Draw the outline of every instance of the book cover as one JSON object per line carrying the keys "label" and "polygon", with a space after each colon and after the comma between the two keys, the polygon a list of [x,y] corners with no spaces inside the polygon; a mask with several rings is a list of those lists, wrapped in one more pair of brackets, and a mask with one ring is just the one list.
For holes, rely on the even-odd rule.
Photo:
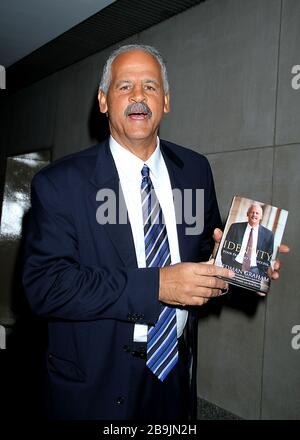
{"label": "book cover", "polygon": [[235,277],[232,279],[225,279],[230,283],[250,290],[268,293],[270,287],[271,279],[269,275],[275,261],[279,246],[281,242],[289,211],[254,200],[239,196],[235,196],[232,202],[222,237],[215,260],[215,265],[228,268],[235,272]]}

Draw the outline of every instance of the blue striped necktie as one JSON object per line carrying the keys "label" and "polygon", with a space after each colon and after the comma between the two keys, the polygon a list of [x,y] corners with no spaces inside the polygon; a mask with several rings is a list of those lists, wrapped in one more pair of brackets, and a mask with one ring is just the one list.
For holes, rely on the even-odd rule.
{"label": "blue striped necktie", "polygon": [[[148,267],[161,267],[170,265],[171,259],[169,245],[164,217],[151,180],[149,174],[149,167],[145,164],[141,172],[142,176],[141,195],[144,230],[146,265]],[[177,328],[176,321],[176,309],[168,306],[164,306],[154,327],[150,327],[148,331],[147,350],[147,360],[146,364],[155,375],[162,381],[163,381],[174,366],[178,360]]]}

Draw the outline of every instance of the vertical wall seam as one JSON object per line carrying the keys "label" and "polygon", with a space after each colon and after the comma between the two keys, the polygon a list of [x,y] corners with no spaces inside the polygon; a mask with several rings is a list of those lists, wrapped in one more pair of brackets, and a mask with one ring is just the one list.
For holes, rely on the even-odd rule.
{"label": "vertical wall seam", "polygon": [[[275,96],[274,131],[273,137],[272,160],[272,165],[271,188],[271,204],[274,204],[273,197],[274,180],[275,162],[275,152],[276,140],[277,118],[278,92],[279,88],[279,81],[280,59],[281,37],[282,23],[283,1],[285,0],[280,0],[279,25],[278,45],[277,60],[277,72]],[[260,407],[260,411],[259,418],[261,421],[263,410],[263,400],[264,378],[265,354],[266,335],[267,321],[268,301],[268,297],[266,297],[265,308],[265,312],[263,334],[263,346],[262,357],[261,380]]]}
{"label": "vertical wall seam", "polygon": [[278,43],[277,60],[277,76],[276,80],[275,101],[275,112],[274,116],[275,118],[274,123],[273,144],[274,145],[276,145],[276,140],[277,120],[277,109],[278,103],[279,83],[280,63],[281,36],[282,30],[282,22],[283,2],[285,0],[280,0],[280,6],[279,27]]}

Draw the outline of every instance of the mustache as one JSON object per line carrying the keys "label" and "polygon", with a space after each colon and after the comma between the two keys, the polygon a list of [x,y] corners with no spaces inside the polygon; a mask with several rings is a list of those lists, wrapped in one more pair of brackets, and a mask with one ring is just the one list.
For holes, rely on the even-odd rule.
{"label": "mustache", "polygon": [[126,117],[134,113],[143,113],[149,116],[150,117],[152,116],[152,112],[148,105],[144,102],[139,102],[141,103],[133,103],[128,105],[124,112],[124,114]]}

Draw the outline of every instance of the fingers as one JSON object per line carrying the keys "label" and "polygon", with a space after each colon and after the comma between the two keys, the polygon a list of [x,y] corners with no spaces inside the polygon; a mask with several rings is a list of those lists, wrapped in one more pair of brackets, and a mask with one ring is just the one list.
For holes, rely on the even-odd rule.
{"label": "fingers", "polygon": [[206,304],[208,301],[215,297],[220,296],[222,291],[214,289],[214,291],[207,289],[206,293],[202,292],[202,295],[200,296],[195,295],[189,296],[186,297],[186,305],[193,306],[197,306]]}
{"label": "fingers", "polygon": [[[279,271],[281,267],[281,263],[279,259],[276,259],[274,263],[273,270],[271,269],[270,273],[269,274],[270,277],[275,280],[279,278]],[[279,246],[278,251],[280,253],[287,253],[291,250],[290,249],[287,245],[283,244]]]}
{"label": "fingers", "polygon": [[287,245],[283,244],[281,244],[278,249],[278,252],[281,253],[287,253],[291,250],[290,249]]}
{"label": "fingers", "polygon": [[268,272],[268,276],[271,278],[275,280],[279,278],[280,261],[278,260],[276,260],[274,264],[274,269],[273,271],[271,267],[269,267]]}
{"label": "fingers", "polygon": [[228,282],[218,277],[225,277],[230,278],[234,276],[234,272],[224,268],[217,267],[211,264],[197,263],[179,263],[175,265],[161,268],[160,273],[159,300],[163,302],[174,305],[200,305],[204,304],[211,298],[221,295],[223,290],[228,289]]}
{"label": "fingers", "polygon": [[213,277],[197,277],[196,281],[195,279],[196,285],[196,286],[211,289],[220,289],[220,290],[229,288],[228,287],[228,283],[226,281],[219,278]]}
{"label": "fingers", "polygon": [[271,278],[275,280],[279,278],[280,275],[279,275],[278,271],[273,271],[271,275]]}
{"label": "fingers", "polygon": [[181,289],[181,303],[192,305],[196,305],[200,303],[201,299],[208,299],[222,295],[222,290],[227,289],[228,285],[225,281],[215,278],[201,277],[206,279],[200,280],[198,285],[196,284],[186,285],[185,288]]}
{"label": "fingers", "polygon": [[194,271],[195,275],[201,276],[216,277],[234,278],[235,274],[235,272],[225,268],[216,266],[211,264],[198,263],[194,263]]}
{"label": "fingers", "polygon": [[258,293],[256,294],[263,297],[267,295],[266,294],[261,292],[257,292],[259,291],[255,292]]}
{"label": "fingers", "polygon": [[214,241],[218,243],[220,243],[223,233],[221,229],[217,228],[214,229],[213,237]]}
{"label": "fingers", "polygon": [[213,238],[215,242],[214,248],[212,253],[212,257],[215,258],[217,253],[218,248],[223,234],[222,230],[218,228],[214,229]]}
{"label": "fingers", "polygon": [[208,298],[200,297],[191,297],[191,300],[192,304],[190,305],[197,306],[201,306],[205,304],[209,301],[210,298],[206,297]]}
{"label": "fingers", "polygon": [[234,272],[224,268],[213,266],[215,265],[200,263],[196,263],[193,265],[195,277],[191,277],[193,285],[189,290],[191,291],[192,297],[195,304],[199,304],[201,301],[198,297],[205,298],[209,298],[219,296],[224,293],[221,291],[228,289],[228,283],[224,280],[218,277],[232,278],[235,275]]}
{"label": "fingers", "polygon": [[202,264],[213,265],[214,263],[214,258],[213,257],[211,258],[207,261],[202,263]]}

